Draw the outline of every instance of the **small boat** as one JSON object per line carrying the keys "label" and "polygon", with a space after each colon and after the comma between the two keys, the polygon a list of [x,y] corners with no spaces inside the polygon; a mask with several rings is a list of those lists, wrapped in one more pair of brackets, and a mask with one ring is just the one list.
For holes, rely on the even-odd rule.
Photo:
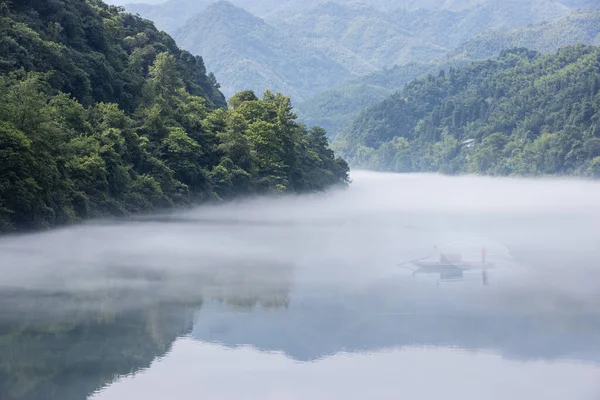
{"label": "small boat", "polygon": [[439,261],[426,261],[418,260],[412,261],[412,264],[423,269],[438,271],[447,268],[451,269],[472,270],[488,268],[492,268],[495,264],[486,262],[485,257],[485,248],[482,249],[482,261],[465,261],[461,254],[451,253],[441,253]]}
{"label": "small boat", "polygon": [[484,285],[487,285],[488,278],[487,275],[487,270],[495,267],[494,263],[490,263],[486,261],[487,251],[485,247],[482,247],[480,261],[470,261],[464,260],[462,254],[458,253],[441,253],[438,261],[425,261],[432,258],[431,256],[401,264],[403,266],[410,263],[417,267],[416,269],[408,268],[413,271],[413,276],[421,274],[434,274],[439,275],[441,281],[459,281],[464,279],[464,272],[469,271],[478,270],[482,270],[482,277]]}

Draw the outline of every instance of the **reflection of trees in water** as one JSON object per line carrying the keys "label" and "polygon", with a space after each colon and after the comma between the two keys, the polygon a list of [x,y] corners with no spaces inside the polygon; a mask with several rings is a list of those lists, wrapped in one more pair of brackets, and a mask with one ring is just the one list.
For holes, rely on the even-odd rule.
{"label": "reflection of trees in water", "polygon": [[204,279],[207,284],[204,290],[205,295],[210,298],[238,308],[252,308],[258,306],[265,308],[287,308],[289,304],[289,295],[292,279],[293,270],[289,264],[282,264],[274,262],[260,262],[249,260],[220,264],[212,269],[208,275],[208,279]]}
{"label": "reflection of trees in water", "polygon": [[215,264],[215,269],[178,276],[132,268],[116,267],[96,279],[93,290],[48,291],[0,290],[0,399],[8,400],[84,399],[90,394],[121,376],[149,367],[153,360],[166,354],[176,339],[191,332],[194,312],[202,306],[203,298],[215,298],[244,307],[258,304],[264,307],[282,307],[286,305],[289,288],[289,270],[278,266],[259,267],[240,269],[231,265],[223,265],[218,275],[219,266]]}
{"label": "reflection of trees in water", "polygon": [[235,308],[250,309],[259,306],[265,309],[286,308],[289,306],[289,298],[284,294],[275,294],[267,297],[254,295],[240,295],[233,294],[223,297],[215,297],[214,300],[224,303]]}
{"label": "reflection of trees in water", "polygon": [[[67,300],[62,296],[44,295],[32,298],[33,293],[27,293],[27,297],[18,299],[24,303],[30,303],[33,309],[20,320],[14,315],[10,319],[1,321],[0,334],[0,384],[2,399],[36,400],[41,399],[82,399],[117,376],[130,373],[149,366],[154,359],[166,353],[176,338],[189,332],[192,326],[192,316],[199,304],[162,303],[148,298],[143,305],[139,302],[135,307],[113,308],[114,304],[98,299],[97,303],[88,298],[81,302],[81,308],[72,303],[68,311],[53,308],[63,306]],[[42,314],[36,313],[36,303],[43,302]],[[71,298],[73,302],[78,303],[78,298]],[[26,310],[23,303],[19,309]]]}

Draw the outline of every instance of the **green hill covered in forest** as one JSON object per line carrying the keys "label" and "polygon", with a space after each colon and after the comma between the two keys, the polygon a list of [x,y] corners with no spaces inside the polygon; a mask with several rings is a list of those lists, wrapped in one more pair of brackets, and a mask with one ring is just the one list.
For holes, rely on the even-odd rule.
{"label": "green hill covered in forest", "polygon": [[123,12],[121,8],[107,5],[100,0],[10,1],[0,0],[0,207],[0,231],[40,228],[103,216],[117,216],[215,199],[225,199],[244,194],[312,191],[347,182],[347,165],[329,150],[324,131],[317,128],[309,130],[297,122],[289,98],[266,91],[261,100],[251,92],[242,92],[232,98],[228,108],[213,75],[207,74],[202,58],[180,49],[169,35],[157,30],[151,22]]}
{"label": "green hill covered in forest", "polygon": [[472,173],[496,175],[567,175],[600,176],[600,47],[577,45],[564,48],[553,54],[545,55],[526,49],[503,51],[498,59],[478,62],[466,67],[449,69],[412,82],[403,90],[363,111],[337,138],[336,146],[345,154],[354,166],[380,170],[410,172],[415,171],[440,171],[446,173]]}
{"label": "green hill covered in forest", "polygon": [[587,9],[576,11],[566,17],[560,19],[511,30],[494,30],[483,33],[463,44],[442,58],[426,63],[413,63],[389,68],[346,81],[322,92],[298,104],[299,114],[308,124],[316,124],[325,128],[332,137],[336,136],[342,129],[361,110],[393,94],[415,78],[437,73],[440,69],[464,66],[474,61],[496,57],[502,50],[522,47],[545,53],[555,52],[561,47],[578,44],[600,45],[600,10]]}

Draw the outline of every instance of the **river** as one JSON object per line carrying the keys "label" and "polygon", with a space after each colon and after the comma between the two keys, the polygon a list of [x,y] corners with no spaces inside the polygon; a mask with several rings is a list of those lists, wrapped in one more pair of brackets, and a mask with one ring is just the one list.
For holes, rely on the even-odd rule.
{"label": "river", "polygon": [[[539,399],[600,399],[600,183],[558,179],[529,180],[370,173],[354,172],[351,188],[313,195],[250,200],[122,220],[98,221],[36,234],[0,237],[0,400],[73,399],[334,399]],[[452,271],[419,269],[415,261],[449,264]],[[470,265],[473,269],[460,273],[456,266]]]}

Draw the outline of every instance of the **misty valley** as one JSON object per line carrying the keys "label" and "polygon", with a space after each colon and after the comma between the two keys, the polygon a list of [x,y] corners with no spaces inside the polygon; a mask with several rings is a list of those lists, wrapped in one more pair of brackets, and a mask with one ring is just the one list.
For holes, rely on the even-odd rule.
{"label": "misty valley", "polygon": [[0,400],[243,399],[513,399],[600,400],[600,1],[589,0],[0,0]]}
{"label": "misty valley", "polygon": [[[123,220],[95,222],[45,233],[4,237],[0,242],[4,265],[16,266],[3,272],[1,324],[1,386],[8,399],[94,399],[187,397],[192,393],[202,398],[262,398],[274,395],[285,398],[328,397],[361,398],[373,392],[392,399],[398,391],[427,398],[442,398],[449,390],[466,398],[595,398],[600,370],[600,293],[597,289],[600,271],[596,268],[600,187],[597,183],[553,180],[524,181],[355,172],[352,187],[323,194],[252,200]],[[445,281],[438,274],[420,275],[398,266],[409,259],[437,260],[436,247],[441,251],[460,252],[466,259],[477,260],[484,245],[490,269],[485,283],[479,270],[466,272],[461,280]],[[443,382],[443,387],[431,387],[430,381]]]}

